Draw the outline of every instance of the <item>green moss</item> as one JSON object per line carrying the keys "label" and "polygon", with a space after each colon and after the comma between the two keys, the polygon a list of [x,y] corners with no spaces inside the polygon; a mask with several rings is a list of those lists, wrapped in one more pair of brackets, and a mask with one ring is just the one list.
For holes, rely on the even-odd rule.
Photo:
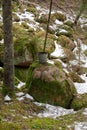
{"label": "green moss", "polygon": [[35,7],[31,7],[27,8],[27,11],[32,12],[34,14],[36,14],[37,10]]}
{"label": "green moss", "polygon": [[29,37],[26,35],[22,36],[24,37],[20,37],[16,39],[14,46],[15,52],[17,51],[18,55],[21,56],[23,54],[24,50],[25,49],[27,44],[29,44]]}
{"label": "green moss", "polygon": [[26,87],[29,89],[31,86],[33,78],[33,72],[35,68],[39,66],[38,62],[36,60],[29,68],[26,80]]}
{"label": "green moss", "polygon": [[39,17],[36,17],[35,19],[37,22],[47,24],[48,19],[48,15],[47,14],[43,14]]}
{"label": "green moss", "polygon": [[[67,81],[63,81],[62,83],[57,81],[47,82],[40,79],[33,79],[32,84],[31,82],[31,87],[29,88],[29,92],[37,101],[42,102],[43,102],[55,105],[60,105],[67,108],[71,99],[72,99],[71,92],[69,92],[69,88],[70,90],[69,85]],[[70,93],[67,94],[67,91]]]}
{"label": "green moss", "polygon": [[72,40],[66,36],[64,35],[62,35],[58,37],[58,41],[61,46],[67,49],[73,50],[72,49],[74,48],[74,44]]}
{"label": "green moss", "polygon": [[29,45],[28,46],[29,52],[31,52],[33,59],[34,61],[37,57],[39,45],[38,47],[38,37],[31,37],[33,38],[29,41]]}
{"label": "green moss", "polygon": [[66,18],[65,14],[64,14],[60,12],[55,12],[57,13],[52,14],[52,18],[54,18],[56,20],[57,19],[61,21],[65,21],[66,19]]}
{"label": "green moss", "polygon": [[63,23],[71,27],[73,27],[73,21],[69,20],[67,20]]}
{"label": "green moss", "polygon": [[22,22],[22,26],[26,29],[29,29],[29,27],[26,22]]}
{"label": "green moss", "polygon": [[72,102],[71,107],[72,108],[75,110],[79,110],[79,109],[87,107],[87,94],[80,94],[82,95],[77,95]]}
{"label": "green moss", "polygon": [[26,81],[26,77],[28,72],[28,69],[26,68],[15,67],[15,75],[20,81],[25,82]]}

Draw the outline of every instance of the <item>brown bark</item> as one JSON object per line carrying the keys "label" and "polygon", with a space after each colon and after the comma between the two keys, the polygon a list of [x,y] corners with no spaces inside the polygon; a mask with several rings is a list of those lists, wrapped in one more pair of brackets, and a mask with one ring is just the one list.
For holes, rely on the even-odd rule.
{"label": "brown bark", "polygon": [[11,2],[13,1],[9,0],[2,0],[2,4],[3,16],[3,23],[4,39],[4,85],[6,88],[8,94],[13,92],[14,90],[14,53],[13,44],[13,40],[12,25],[12,4]]}

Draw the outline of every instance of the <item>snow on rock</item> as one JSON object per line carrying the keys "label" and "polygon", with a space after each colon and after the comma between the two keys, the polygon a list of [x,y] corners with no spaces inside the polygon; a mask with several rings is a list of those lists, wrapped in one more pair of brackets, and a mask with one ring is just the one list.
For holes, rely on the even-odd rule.
{"label": "snow on rock", "polygon": [[47,62],[51,64],[54,64],[54,61],[48,59]]}
{"label": "snow on rock", "polygon": [[29,99],[34,100],[34,99],[31,95],[27,94],[25,94],[25,97]]}
{"label": "snow on rock", "polygon": [[16,96],[20,97],[24,95],[24,93],[23,92],[19,92],[15,94],[17,95]]}
{"label": "snow on rock", "polygon": [[43,106],[47,108],[43,111],[43,112],[38,114],[38,117],[42,118],[43,117],[58,118],[56,117],[62,116],[68,114],[72,114],[70,113],[74,114],[76,112],[72,109],[66,109],[59,106],[54,106],[47,104],[35,102],[35,104],[39,106]]}
{"label": "snow on rock", "polygon": [[19,89],[25,85],[25,83],[21,82],[17,85],[18,90]]}
{"label": "snow on rock", "polygon": [[60,25],[64,24],[63,23],[62,21],[56,19],[55,22],[55,24]]}
{"label": "snow on rock", "polygon": [[18,97],[17,100],[20,101],[24,100],[24,98],[25,96],[21,97]]}
{"label": "snow on rock", "polygon": [[64,29],[59,29],[59,33],[67,33],[69,32]]}
{"label": "snow on rock", "polygon": [[7,94],[4,98],[4,101],[8,102],[12,100],[11,99]]}
{"label": "snow on rock", "polygon": [[64,52],[61,46],[60,44],[59,46],[58,42],[57,44],[55,40],[55,48],[54,52],[51,53],[51,56],[60,57],[64,57]]}
{"label": "snow on rock", "polygon": [[79,83],[75,82],[74,84],[76,88],[78,93],[81,94],[87,93],[87,78],[85,74],[80,76],[82,77],[81,78],[85,80],[85,83]]}

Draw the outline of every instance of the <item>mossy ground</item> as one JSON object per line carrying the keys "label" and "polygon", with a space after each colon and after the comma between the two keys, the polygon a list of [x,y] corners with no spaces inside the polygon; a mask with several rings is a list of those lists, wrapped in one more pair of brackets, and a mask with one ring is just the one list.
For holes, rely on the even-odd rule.
{"label": "mossy ground", "polygon": [[87,121],[87,117],[85,117],[82,113],[82,111],[79,111],[75,114],[71,114],[57,118],[58,119],[44,118],[39,118],[35,116],[34,115],[31,119],[32,114],[36,112],[37,113],[41,111],[41,108],[40,108],[36,106],[31,102],[29,100],[19,101],[15,100],[11,103],[4,103],[4,101],[0,102],[0,130],[73,130],[74,128],[74,122],[76,121],[78,122],[83,121]]}

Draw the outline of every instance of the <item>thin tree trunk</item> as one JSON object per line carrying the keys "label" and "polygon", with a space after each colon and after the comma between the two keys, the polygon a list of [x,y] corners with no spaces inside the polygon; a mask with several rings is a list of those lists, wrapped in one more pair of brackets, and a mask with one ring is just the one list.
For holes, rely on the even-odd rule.
{"label": "thin tree trunk", "polygon": [[12,94],[14,90],[14,55],[13,40],[12,25],[12,1],[10,0],[2,0],[2,4],[3,16],[3,22],[4,38],[4,85],[6,88],[6,94]]}

